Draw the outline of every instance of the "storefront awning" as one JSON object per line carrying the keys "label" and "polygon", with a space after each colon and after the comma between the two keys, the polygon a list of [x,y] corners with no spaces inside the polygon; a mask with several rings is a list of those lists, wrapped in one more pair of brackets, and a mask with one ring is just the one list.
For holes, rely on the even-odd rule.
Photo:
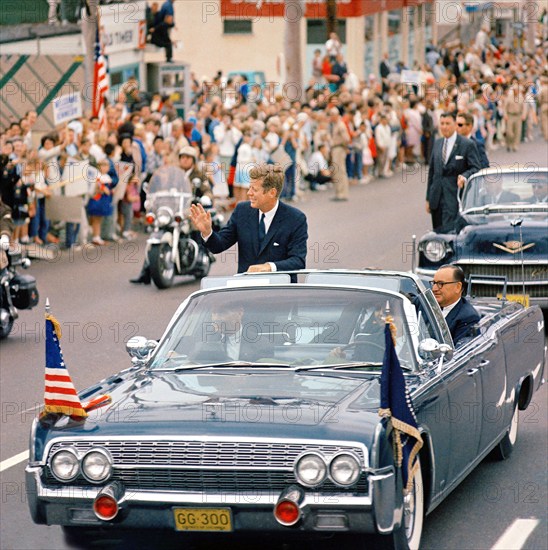
{"label": "storefront awning", "polygon": [[[228,18],[243,18],[250,19],[276,17],[284,17],[286,6],[284,0],[221,0],[221,17]],[[402,9],[407,6],[414,6],[433,2],[433,0],[337,0],[337,17],[342,18],[360,17],[384,11]],[[303,10],[302,16],[311,19],[320,19],[326,17],[326,0],[307,0]],[[294,4],[290,9],[294,10]]]}

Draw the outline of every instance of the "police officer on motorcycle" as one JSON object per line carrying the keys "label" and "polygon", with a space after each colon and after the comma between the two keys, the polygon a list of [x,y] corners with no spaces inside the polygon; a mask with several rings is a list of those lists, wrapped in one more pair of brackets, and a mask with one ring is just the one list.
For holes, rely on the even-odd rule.
{"label": "police officer on motorcycle", "polygon": [[14,229],[14,225],[11,214],[11,209],[0,199],[0,271],[4,269],[8,265],[8,261],[6,252],[9,247],[11,237]]}
{"label": "police officer on motorcycle", "polygon": [[199,199],[204,196],[206,196],[213,200],[213,194],[206,174],[198,168],[197,163],[198,154],[196,148],[189,146],[184,146],[179,152],[179,167],[186,173],[188,180],[191,184],[193,194],[195,199]]}
{"label": "police officer on motorcycle", "polygon": [[[209,199],[209,204],[212,205],[213,195],[212,190],[206,174],[197,167],[198,152],[193,146],[185,146],[179,150],[179,166],[185,173],[193,194],[193,202],[203,201]],[[140,273],[138,277],[130,279],[130,283],[150,285],[151,281],[151,273],[147,254]],[[198,238],[198,242],[202,242],[197,231],[195,236]]]}

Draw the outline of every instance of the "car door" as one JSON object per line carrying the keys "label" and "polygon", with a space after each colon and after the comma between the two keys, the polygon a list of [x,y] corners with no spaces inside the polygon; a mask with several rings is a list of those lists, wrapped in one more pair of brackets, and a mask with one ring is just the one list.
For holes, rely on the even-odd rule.
{"label": "car door", "polygon": [[478,366],[482,382],[482,407],[478,412],[481,417],[481,430],[479,452],[490,448],[499,435],[507,428],[509,421],[509,411],[512,407],[508,403],[508,395],[514,389],[507,387],[506,365],[503,345],[498,336],[494,327],[490,327],[481,339],[481,343],[478,349]]}
{"label": "car door", "polygon": [[482,407],[482,384],[478,357],[473,351],[474,343],[463,346],[456,351],[453,359],[447,362],[440,374],[446,385],[448,394],[448,405],[446,410],[441,411],[441,418],[447,429],[450,437],[450,453],[448,477],[446,481],[446,488],[454,482],[477,456],[480,438],[481,416],[478,412]]}

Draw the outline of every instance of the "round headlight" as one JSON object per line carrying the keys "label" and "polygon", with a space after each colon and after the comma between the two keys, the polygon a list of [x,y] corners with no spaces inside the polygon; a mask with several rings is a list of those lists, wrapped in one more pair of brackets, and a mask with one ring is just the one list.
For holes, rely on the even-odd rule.
{"label": "round headlight", "polygon": [[94,449],[87,453],[82,460],[82,473],[87,480],[93,483],[101,482],[110,477],[112,470],[112,462],[110,457],[107,452],[101,449]]}
{"label": "round headlight", "polygon": [[168,225],[172,222],[173,218],[173,213],[170,208],[166,207],[162,207],[157,210],[156,217],[159,226],[164,226]]}
{"label": "round headlight", "polygon": [[189,220],[186,218],[184,218],[181,223],[181,229],[184,234],[188,234],[189,233],[191,229],[191,225]]}
{"label": "round headlight", "polygon": [[330,465],[330,475],[333,481],[339,485],[346,487],[354,484],[358,480],[360,473],[360,468],[358,460],[353,455],[347,454],[340,454],[333,458]]}
{"label": "round headlight", "polygon": [[440,240],[431,240],[426,243],[423,249],[425,257],[431,262],[437,263],[444,259],[447,254],[447,250],[446,246],[444,242]]}
{"label": "round headlight", "polygon": [[296,463],[294,472],[298,482],[307,487],[315,487],[321,484],[325,480],[327,473],[327,469],[325,461],[320,455],[310,453],[299,458]]}
{"label": "round headlight", "polygon": [[49,462],[49,466],[52,473],[56,479],[62,482],[69,482],[76,478],[79,472],[79,460],[76,451],[72,449],[62,449],[52,455]]}

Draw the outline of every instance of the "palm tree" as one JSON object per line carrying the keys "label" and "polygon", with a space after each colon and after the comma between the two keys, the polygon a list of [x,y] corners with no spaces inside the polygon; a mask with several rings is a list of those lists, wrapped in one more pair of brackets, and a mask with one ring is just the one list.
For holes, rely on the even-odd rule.
{"label": "palm tree", "polygon": [[326,0],[326,18],[327,34],[326,41],[330,36],[332,32],[337,33],[337,11],[336,0]]}
{"label": "palm tree", "polygon": [[284,15],[286,23],[284,37],[284,49],[286,68],[286,82],[283,84],[289,84],[291,88],[286,88],[288,95],[293,99],[301,99],[303,90],[302,81],[301,31],[301,21],[303,17],[305,6],[301,0],[285,0],[285,8]]}

